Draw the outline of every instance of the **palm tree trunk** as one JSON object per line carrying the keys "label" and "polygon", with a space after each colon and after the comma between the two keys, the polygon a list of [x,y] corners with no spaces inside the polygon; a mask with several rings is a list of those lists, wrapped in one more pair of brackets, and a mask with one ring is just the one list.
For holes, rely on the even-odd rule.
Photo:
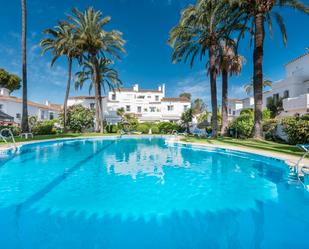
{"label": "palm tree trunk", "polygon": [[215,45],[211,45],[210,50],[209,48],[209,53],[210,73],[210,80],[211,94],[212,114],[211,122],[212,124],[212,137],[215,138],[217,137],[218,126],[217,113],[218,110],[217,105],[217,98],[216,79],[216,74],[215,55]]}
{"label": "palm tree trunk", "polygon": [[255,27],[254,46],[254,53],[253,57],[254,69],[253,88],[254,94],[254,103],[255,107],[254,122],[253,137],[257,139],[262,139],[262,115],[263,93],[263,46],[265,33],[264,28],[264,18],[262,14],[258,14],[254,20]]}
{"label": "palm tree trunk", "polygon": [[96,56],[97,55],[92,55],[92,59],[93,75],[94,73],[93,77],[95,93],[96,107],[95,116],[96,120],[95,125],[95,132],[99,133],[102,130],[100,130],[102,122],[102,116],[101,105],[100,88],[98,72],[98,62]]}
{"label": "palm tree trunk", "polygon": [[228,110],[227,112],[228,106],[228,73],[226,69],[225,68],[222,72],[222,120],[221,135],[225,135],[227,133],[228,121]]}
{"label": "palm tree trunk", "polygon": [[[98,85],[99,99],[100,99],[99,103],[100,107],[99,105],[99,110],[101,110],[100,113],[101,111],[100,118],[101,116],[100,123],[100,133],[104,133],[104,126],[103,113],[103,109],[102,100],[103,102],[101,87],[99,83]],[[98,76],[99,78],[98,82],[101,82],[100,77],[101,76]]]}
{"label": "palm tree trunk", "polygon": [[26,30],[27,26],[26,19],[26,0],[22,0],[22,116],[21,129],[23,133],[28,132],[29,132],[28,116],[27,99],[27,71],[26,50]]}
{"label": "palm tree trunk", "polygon": [[71,80],[72,66],[72,58],[70,57],[68,57],[68,79],[66,91],[65,95],[64,104],[64,131],[67,131],[67,105],[70,89]]}

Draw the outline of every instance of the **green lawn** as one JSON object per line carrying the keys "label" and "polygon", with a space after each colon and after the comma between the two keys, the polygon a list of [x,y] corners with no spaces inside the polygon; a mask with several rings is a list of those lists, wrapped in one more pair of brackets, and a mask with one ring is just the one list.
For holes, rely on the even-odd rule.
{"label": "green lawn", "polygon": [[187,142],[195,142],[216,145],[216,144],[221,145],[229,145],[233,146],[250,148],[255,149],[262,150],[270,152],[274,152],[287,154],[297,156],[302,156],[304,152],[295,146],[294,145],[290,145],[272,142],[270,141],[261,140],[247,139],[238,139],[225,137],[221,137],[216,139],[209,139],[193,137],[185,137],[181,140]]}
{"label": "green lawn", "polygon": [[[64,134],[45,135],[35,135],[33,139],[31,138],[30,138],[26,140],[25,138],[15,137],[16,142],[36,141],[39,140],[57,139],[62,138],[76,138],[84,136],[90,137],[88,136],[101,136],[114,135],[118,135],[114,133],[113,134],[109,134],[91,133],[66,133]],[[10,141],[12,140],[8,139],[9,142],[12,142]],[[4,143],[2,140],[0,143]]]}

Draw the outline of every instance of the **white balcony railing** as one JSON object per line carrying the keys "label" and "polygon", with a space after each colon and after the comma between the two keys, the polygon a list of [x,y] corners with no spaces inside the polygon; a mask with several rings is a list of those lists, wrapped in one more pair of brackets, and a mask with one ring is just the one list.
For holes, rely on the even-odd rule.
{"label": "white balcony railing", "polygon": [[286,111],[301,110],[305,110],[309,109],[309,94],[305,94],[303,95],[299,95],[301,96],[291,98],[287,98],[283,100],[283,109]]}

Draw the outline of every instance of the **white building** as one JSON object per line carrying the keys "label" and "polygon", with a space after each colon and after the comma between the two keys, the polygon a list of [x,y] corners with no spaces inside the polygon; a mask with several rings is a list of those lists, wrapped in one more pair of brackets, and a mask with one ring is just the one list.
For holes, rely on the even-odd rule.
{"label": "white building", "polygon": [[[165,97],[165,84],[159,86],[157,90],[148,90],[140,89],[138,84],[136,84],[130,89],[122,88],[118,91],[108,93],[107,97],[103,97],[102,102],[105,117],[108,123],[116,123],[120,121],[120,117],[117,116],[117,109],[123,108],[126,112],[135,115],[141,122],[172,121],[179,121],[183,112],[191,107],[191,101],[185,98],[169,98]],[[78,96],[69,98],[68,105],[82,104],[83,106],[91,109],[95,108],[95,98],[92,96]]]}
{"label": "white building", "polygon": [[[272,89],[263,93],[263,108],[266,108],[268,102],[270,98],[277,100],[283,97],[283,110],[280,114],[280,116],[292,116],[296,114],[302,115],[308,113],[309,113],[309,51],[303,55],[291,61],[285,65],[285,69],[286,75],[284,79],[278,81],[273,83]],[[239,116],[240,110],[248,108],[254,108],[254,101],[253,97],[242,99],[229,99],[229,115],[232,117]]]}
{"label": "white building", "polygon": [[[19,123],[21,122],[22,108],[22,99],[14,96],[10,96],[10,93],[8,89],[4,88],[0,88],[0,111],[1,111],[5,113],[14,118],[14,122]],[[35,102],[29,101],[28,102],[28,115],[31,116],[37,116],[39,121],[40,120],[48,120],[57,119],[60,111],[61,111],[61,106],[56,104],[51,104],[47,100],[45,104],[40,104]]]}

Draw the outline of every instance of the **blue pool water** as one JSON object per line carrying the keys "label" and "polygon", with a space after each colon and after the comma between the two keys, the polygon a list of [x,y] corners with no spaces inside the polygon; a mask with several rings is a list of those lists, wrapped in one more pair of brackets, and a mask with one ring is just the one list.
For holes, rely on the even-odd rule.
{"label": "blue pool water", "polygon": [[112,138],[48,142],[23,146],[16,155],[7,154],[1,155],[0,164],[0,249],[113,249],[132,248],[136,249],[157,248],[179,249],[222,248],[273,248],[309,248],[309,195],[304,188],[290,177],[288,167],[281,161],[249,154],[181,145],[170,145],[162,138],[143,137],[145,138]]}

